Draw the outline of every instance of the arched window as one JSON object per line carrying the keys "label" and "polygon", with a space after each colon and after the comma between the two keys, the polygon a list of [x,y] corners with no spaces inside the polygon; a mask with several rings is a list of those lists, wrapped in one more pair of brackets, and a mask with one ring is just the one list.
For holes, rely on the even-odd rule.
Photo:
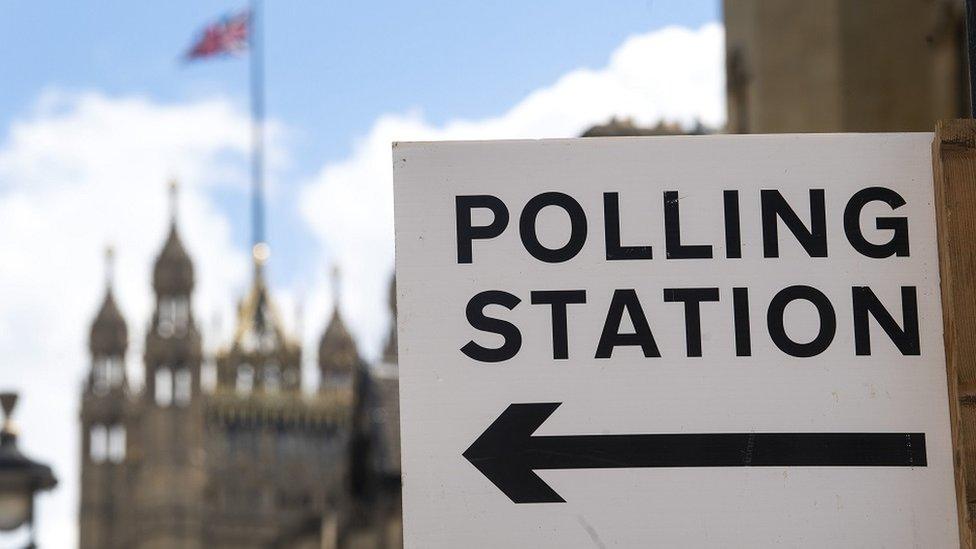
{"label": "arched window", "polygon": [[181,368],[174,371],[174,401],[177,406],[185,406],[189,404],[192,394],[192,376],[191,371],[187,368]]}
{"label": "arched window", "polygon": [[110,389],[120,387],[124,379],[124,362],[121,356],[98,356],[93,359],[92,368],[92,389],[95,394],[99,396],[107,394]]}
{"label": "arched window", "polygon": [[277,364],[269,363],[264,367],[264,377],[263,384],[265,391],[273,393],[278,392],[281,388],[281,371]]}
{"label": "arched window", "polygon": [[185,335],[189,322],[189,300],[185,297],[165,297],[160,299],[158,306],[158,332],[162,337],[167,338],[174,336],[179,337]]}
{"label": "arched window", "polygon": [[200,386],[201,392],[207,393],[213,391],[217,385],[218,381],[218,370],[216,365],[212,359],[207,359],[202,363],[200,373]]}
{"label": "arched window", "polygon": [[249,394],[252,392],[254,383],[254,370],[252,366],[248,364],[243,364],[237,369],[236,388],[238,393],[245,394]]}
{"label": "arched window", "polygon": [[100,424],[95,424],[90,428],[89,437],[89,457],[92,462],[97,463],[101,463],[107,458],[108,452],[108,435],[106,427]]}
{"label": "arched window", "polygon": [[106,377],[109,387],[114,388],[120,387],[122,385],[124,378],[124,362],[121,356],[110,356],[105,358],[105,369]]}
{"label": "arched window", "polygon": [[116,463],[120,463],[125,459],[126,451],[126,431],[124,426],[120,424],[114,424],[107,432],[107,449],[106,454],[109,461]]}
{"label": "arched window", "polygon": [[108,383],[113,387],[121,387],[122,383],[125,379],[125,361],[119,356],[108,357]]}
{"label": "arched window", "polygon": [[171,370],[165,366],[161,366],[156,370],[155,377],[155,401],[158,406],[164,407],[168,406],[172,403],[173,393],[173,383]]}
{"label": "arched window", "polygon": [[92,366],[92,390],[95,395],[100,396],[107,394],[109,386],[107,367],[105,357],[95,357]]}

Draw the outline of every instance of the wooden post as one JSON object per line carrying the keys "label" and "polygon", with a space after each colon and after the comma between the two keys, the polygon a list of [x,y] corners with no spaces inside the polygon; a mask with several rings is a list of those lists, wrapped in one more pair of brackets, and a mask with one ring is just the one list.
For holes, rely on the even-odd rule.
{"label": "wooden post", "polygon": [[937,125],[932,147],[942,300],[944,319],[944,334],[952,435],[953,440],[957,502],[961,548],[974,549],[973,519],[976,514],[976,119],[940,121]]}

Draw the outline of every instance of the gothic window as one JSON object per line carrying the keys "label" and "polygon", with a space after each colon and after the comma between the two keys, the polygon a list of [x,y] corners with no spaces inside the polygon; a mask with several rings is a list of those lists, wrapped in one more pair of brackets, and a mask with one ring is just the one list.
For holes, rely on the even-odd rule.
{"label": "gothic window", "polygon": [[90,428],[89,437],[89,457],[92,462],[97,463],[101,463],[107,458],[108,452],[108,433],[105,425],[95,424]]}
{"label": "gothic window", "polygon": [[173,386],[172,373],[168,367],[163,366],[157,369],[155,375],[155,401],[158,406],[165,407],[171,404],[173,397]]}
{"label": "gothic window", "polygon": [[258,335],[252,330],[248,330],[243,333],[241,340],[241,348],[246,353],[251,353],[258,350]]}
{"label": "gothic window", "polygon": [[205,360],[201,366],[200,378],[201,392],[212,392],[218,383],[218,369],[212,360]]}
{"label": "gothic window", "polygon": [[124,426],[120,424],[116,424],[107,430],[106,458],[110,461],[116,463],[120,463],[124,460],[126,452],[126,431]]}
{"label": "gothic window", "polygon": [[110,388],[121,387],[124,377],[124,363],[121,357],[117,356],[103,356],[94,358],[92,369],[92,389],[95,394],[101,396],[107,394]]}
{"label": "gothic window", "polygon": [[254,383],[254,370],[252,366],[248,364],[242,364],[237,371],[236,388],[238,393],[245,394],[251,393]]}
{"label": "gothic window", "polygon": [[116,356],[105,357],[105,364],[106,376],[109,386],[113,388],[121,386],[124,378],[124,364],[121,357]]}
{"label": "gothic window", "polygon": [[99,357],[94,359],[92,367],[92,390],[94,394],[100,396],[104,395],[108,392],[109,384],[108,375],[106,365],[106,358]]}
{"label": "gothic window", "polygon": [[174,371],[174,383],[173,400],[177,406],[185,406],[190,403],[192,392],[192,376],[191,371],[187,368],[181,368]]}
{"label": "gothic window", "polygon": [[158,332],[162,337],[167,338],[175,336],[179,337],[185,335],[189,322],[189,303],[187,297],[166,297],[160,299],[158,306]]}
{"label": "gothic window", "polygon": [[253,353],[257,352],[264,353],[269,353],[274,351],[277,345],[277,337],[274,331],[270,329],[251,329],[244,333],[241,340],[241,347],[244,352],[249,353]]}
{"label": "gothic window", "polygon": [[262,332],[260,336],[260,340],[261,350],[267,353],[271,352],[275,349],[277,341],[275,333],[271,330],[267,330]]}
{"label": "gothic window", "polygon": [[264,389],[268,392],[278,392],[281,387],[281,371],[277,364],[269,363],[264,367]]}

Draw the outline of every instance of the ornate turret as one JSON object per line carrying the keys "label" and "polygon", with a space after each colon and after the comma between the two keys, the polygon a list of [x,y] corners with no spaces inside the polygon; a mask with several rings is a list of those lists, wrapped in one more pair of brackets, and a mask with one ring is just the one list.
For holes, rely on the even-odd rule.
{"label": "ornate turret", "polygon": [[124,355],[127,348],[127,326],[116,304],[111,287],[106,290],[103,302],[91,327],[89,342],[90,351],[94,354],[107,354]]}
{"label": "ornate turret", "polygon": [[361,361],[356,344],[344,323],[338,305],[335,306],[332,318],[320,340],[319,349],[319,368],[323,379],[351,375],[359,365]]}
{"label": "ornate turret", "polygon": [[275,393],[279,391],[298,391],[301,385],[300,362],[301,351],[299,345],[286,335],[279,315],[270,295],[264,273],[264,266],[270,254],[267,244],[260,242],[253,247],[254,275],[251,287],[240,305],[235,333],[230,349],[218,356],[218,385],[223,389],[247,395],[252,392]]}
{"label": "ornate turret", "polygon": [[192,262],[182,243],[177,229],[176,216],[176,196],[177,188],[176,183],[172,182],[170,188],[171,198],[171,222],[167,239],[155,263],[153,275],[153,286],[157,296],[165,296],[188,295],[192,292],[194,284],[194,275]]}
{"label": "ornate turret", "polygon": [[173,223],[164,246],[154,266],[153,281],[153,287],[157,295],[186,295],[192,291],[194,284],[194,276],[192,263],[181,241],[175,223]]}
{"label": "ornate turret", "polygon": [[199,391],[199,374],[202,350],[200,336],[196,328],[191,308],[191,295],[194,285],[193,264],[180,238],[177,226],[177,187],[175,182],[170,183],[171,214],[170,225],[167,238],[154,266],[153,284],[156,295],[156,306],[146,338],[145,354],[147,399],[164,408],[171,405],[186,406]]}
{"label": "ornate turret", "polygon": [[114,517],[120,515],[122,503],[115,497],[124,480],[124,461],[126,454],[126,424],[129,401],[125,365],[125,357],[128,345],[128,332],[126,323],[116,303],[113,290],[113,271],[114,253],[109,247],[106,251],[106,271],[105,294],[91,327],[89,338],[91,366],[83,388],[81,403],[82,448],[81,471],[82,503],[79,534],[81,547],[112,547],[114,542],[109,526],[102,518],[102,512]]}
{"label": "ornate turret", "polygon": [[93,355],[99,355],[124,356],[128,343],[128,335],[127,326],[118,308],[114,296],[112,275],[114,252],[109,247],[106,251],[106,286],[104,299],[91,327],[89,342],[89,349]]}
{"label": "ornate turret", "polygon": [[[202,464],[198,457],[204,434],[202,423],[203,401],[200,382],[202,361],[202,342],[193,316],[191,296],[194,285],[193,264],[180,238],[177,221],[177,184],[170,182],[170,219],[167,237],[154,265],[153,279],[156,301],[144,345],[145,389],[133,415],[134,437],[138,442],[137,451],[132,459],[137,465],[125,481],[131,485],[132,505],[147,510],[130,516],[129,520],[144,546],[196,548],[195,533],[201,528],[203,477]],[[131,546],[134,540],[130,539],[124,546]]]}
{"label": "ornate turret", "polygon": [[109,247],[106,251],[106,287],[103,302],[92,324],[89,339],[89,346],[92,362],[87,389],[98,395],[104,395],[111,389],[122,389],[125,384],[124,358],[128,347],[128,332],[126,323],[117,306],[113,291],[113,270],[114,252]]}
{"label": "ornate turret", "polygon": [[337,268],[333,273],[333,315],[320,340],[318,352],[318,363],[320,374],[320,388],[324,388],[330,385],[345,385],[353,380],[353,376],[362,363],[355,341],[349,332],[342,318],[340,310],[339,276]]}

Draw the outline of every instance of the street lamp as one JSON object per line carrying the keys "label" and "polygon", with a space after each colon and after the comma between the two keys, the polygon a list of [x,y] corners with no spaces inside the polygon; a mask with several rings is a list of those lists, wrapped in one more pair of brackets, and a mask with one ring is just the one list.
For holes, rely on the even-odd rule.
{"label": "street lamp", "polygon": [[34,548],[34,496],[37,491],[53,489],[58,483],[49,466],[33,461],[22,454],[17,447],[17,431],[10,417],[17,402],[17,394],[12,392],[0,393],[0,403],[4,416],[2,427],[0,431],[0,531],[12,531],[27,523],[30,528],[30,537],[29,548]]}

